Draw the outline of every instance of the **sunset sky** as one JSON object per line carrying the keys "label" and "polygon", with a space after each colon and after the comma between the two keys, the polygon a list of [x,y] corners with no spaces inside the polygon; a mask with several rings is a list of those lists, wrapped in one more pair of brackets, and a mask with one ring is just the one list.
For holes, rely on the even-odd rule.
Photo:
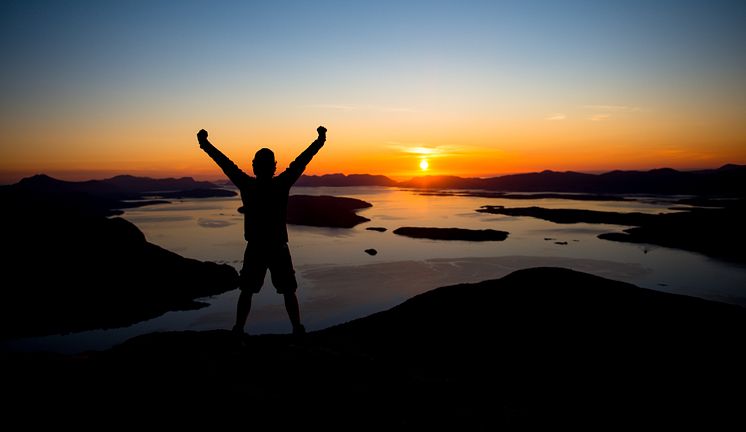
{"label": "sunset sky", "polygon": [[124,173],[157,176],[193,176],[200,179],[220,179],[220,172],[198,146],[194,135],[202,127],[209,131],[211,141],[246,170],[255,151],[264,146],[274,149],[282,170],[315,136],[318,124],[329,128],[328,144],[307,169],[307,174],[344,173],[384,174],[401,179],[424,173],[481,176],[549,169],[594,172],[616,169],[705,168],[746,161],[746,1],[402,1],[171,1],[3,1],[0,6],[2,56],[1,89],[0,184],[41,172],[67,179],[99,178]]}

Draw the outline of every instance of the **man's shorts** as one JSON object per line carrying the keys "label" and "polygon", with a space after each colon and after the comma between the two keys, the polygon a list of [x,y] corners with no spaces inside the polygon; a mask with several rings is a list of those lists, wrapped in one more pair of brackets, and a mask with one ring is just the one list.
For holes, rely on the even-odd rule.
{"label": "man's shorts", "polygon": [[247,290],[253,293],[257,293],[261,290],[265,278],[266,272],[269,268],[272,282],[278,293],[282,294],[295,292],[297,288],[297,282],[288,246],[285,242],[284,244],[268,247],[260,247],[250,244],[247,245],[244,256],[243,267],[240,273],[240,278],[239,285],[241,290]]}

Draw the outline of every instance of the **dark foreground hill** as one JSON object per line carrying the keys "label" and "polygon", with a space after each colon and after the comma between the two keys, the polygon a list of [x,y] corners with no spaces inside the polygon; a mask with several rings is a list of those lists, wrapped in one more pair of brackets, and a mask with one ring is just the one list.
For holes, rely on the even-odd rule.
{"label": "dark foreground hill", "polygon": [[3,241],[4,252],[2,260],[3,280],[0,307],[0,338],[40,335],[125,326],[175,310],[191,309],[206,306],[195,299],[228,291],[237,287],[237,272],[233,267],[184,258],[149,242],[138,228],[124,219],[107,217],[117,213],[121,202],[115,197],[85,191],[50,178],[39,177],[16,185],[0,187],[0,201],[4,206],[0,216],[0,235]]}
{"label": "dark foreground hill", "polygon": [[241,343],[227,331],[158,333],[138,337],[108,351],[73,357],[32,354],[4,354],[2,373],[5,393],[13,396],[5,407],[17,416],[27,407],[60,413],[55,421],[80,421],[80,411],[122,421],[177,424],[241,424],[248,428],[375,429],[495,430],[504,427],[550,426],[671,426],[704,421],[708,427],[739,419],[743,408],[744,354],[741,350],[746,326],[746,313],[739,307],[643,289],[628,284],[560,268],[538,268],[518,271],[498,280],[440,288],[415,297],[390,310],[308,335],[302,342],[285,335],[250,336]]}

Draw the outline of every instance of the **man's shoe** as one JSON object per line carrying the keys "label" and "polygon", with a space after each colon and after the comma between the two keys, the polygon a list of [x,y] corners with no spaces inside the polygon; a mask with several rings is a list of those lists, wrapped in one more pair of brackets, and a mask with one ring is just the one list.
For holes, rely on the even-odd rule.
{"label": "man's shoe", "polygon": [[249,335],[245,332],[242,328],[234,326],[231,330],[232,339],[236,341],[240,346],[246,347],[247,345],[247,340]]}
{"label": "man's shoe", "polygon": [[295,327],[294,326],[292,333],[292,338],[293,342],[297,344],[301,344],[304,343],[305,339],[306,333],[305,327],[303,325],[299,325]]}

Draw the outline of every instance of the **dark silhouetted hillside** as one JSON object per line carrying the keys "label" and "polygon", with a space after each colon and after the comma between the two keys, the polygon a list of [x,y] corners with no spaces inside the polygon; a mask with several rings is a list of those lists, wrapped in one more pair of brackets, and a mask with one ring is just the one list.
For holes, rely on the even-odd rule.
{"label": "dark silhouetted hillside", "polygon": [[237,273],[233,267],[184,258],[148,242],[140,230],[125,219],[106,217],[117,213],[120,202],[105,196],[81,191],[75,183],[58,181],[45,176],[37,176],[14,185],[0,187],[0,200],[4,204],[0,216],[0,234],[3,239],[3,300],[0,304],[0,337],[27,336],[124,326],[174,310],[201,307],[194,299],[224,292],[237,287]]}
{"label": "dark silhouetted hillside", "polygon": [[362,429],[367,430],[483,430],[548,428],[609,425],[679,425],[704,424],[715,429],[741,420],[744,402],[743,340],[746,327],[746,312],[740,307],[654,291],[566,269],[538,268],[516,271],[502,279],[443,287],[417,296],[389,310],[307,335],[303,343],[287,335],[250,336],[241,343],[227,331],[155,333],[138,337],[108,351],[73,357],[19,354],[4,356],[1,375],[6,393],[14,395],[5,402],[7,413],[19,416],[26,406],[38,412],[63,407],[73,410],[76,423],[82,407],[110,418],[192,424],[203,412],[211,425],[243,422],[254,428]]}

